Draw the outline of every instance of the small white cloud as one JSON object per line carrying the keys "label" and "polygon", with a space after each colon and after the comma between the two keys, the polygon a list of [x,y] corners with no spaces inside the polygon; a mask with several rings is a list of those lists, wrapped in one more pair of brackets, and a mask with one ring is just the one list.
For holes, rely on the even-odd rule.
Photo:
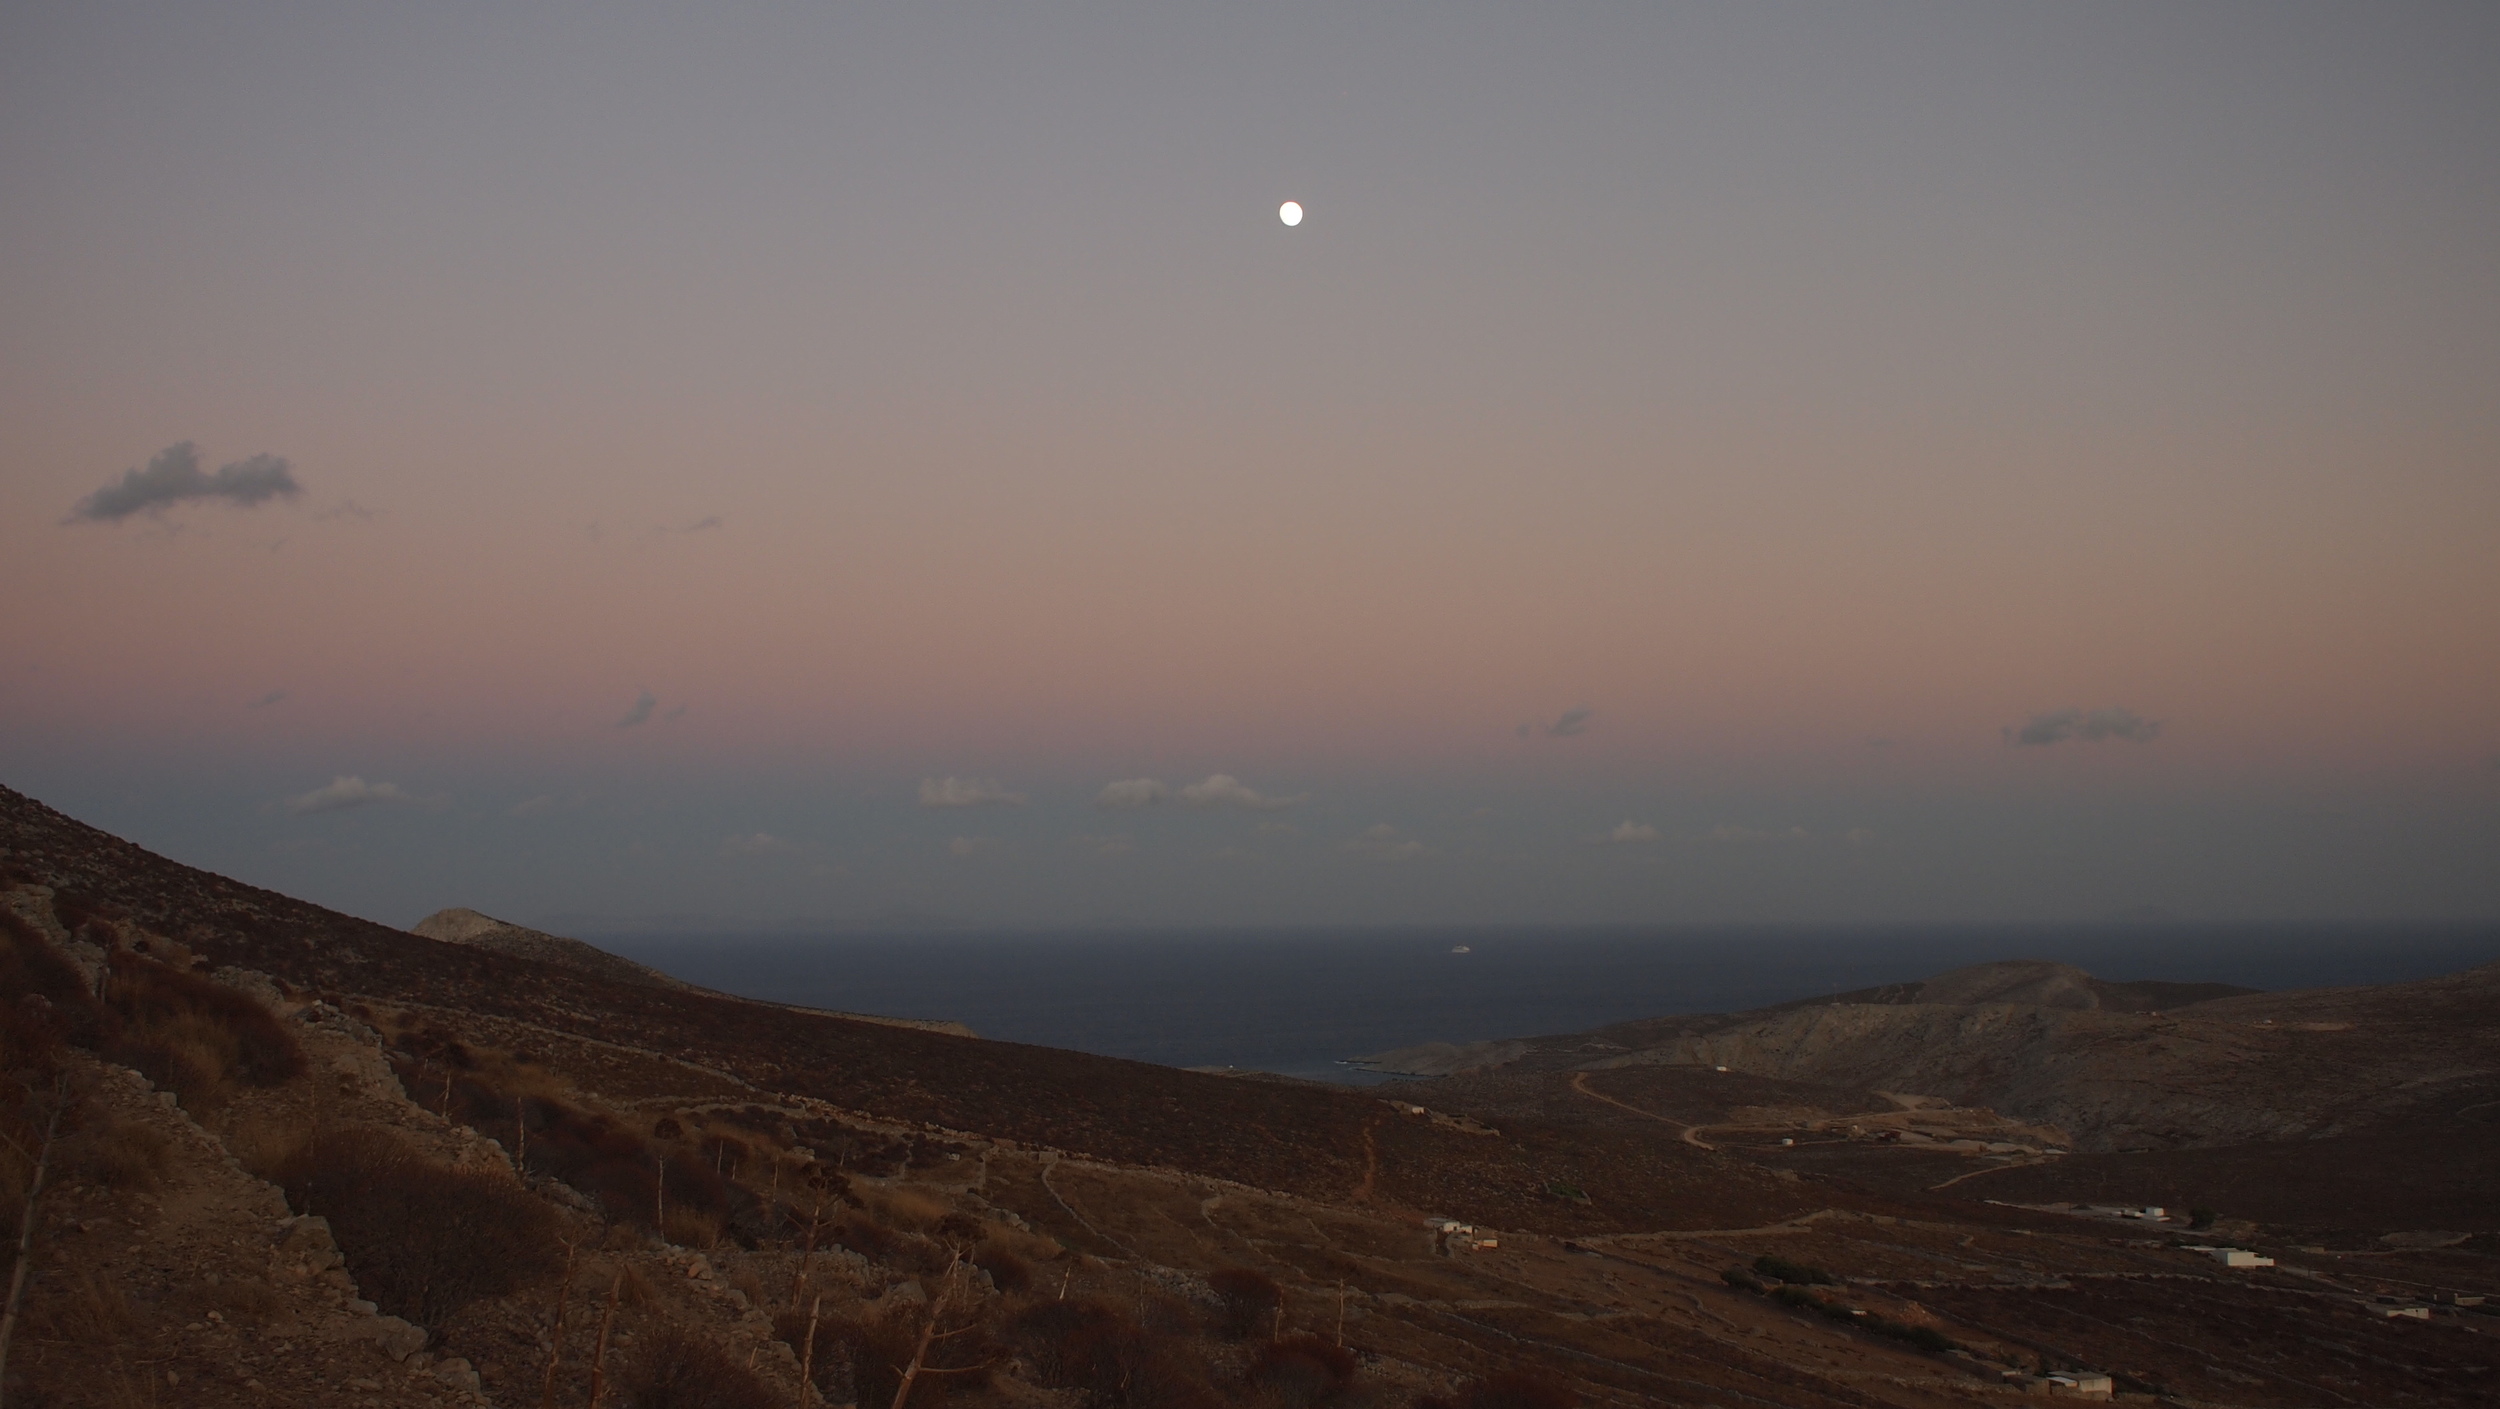
{"label": "small white cloud", "polygon": [[1115,781],[1106,785],[1096,799],[1096,806],[1107,809],[1131,809],[1153,805],[1170,797],[1170,790],[1161,780],[1150,778],[1137,778]]}
{"label": "small white cloud", "polygon": [[984,837],[958,836],[951,839],[948,844],[949,854],[959,858],[969,858],[989,854],[1003,849],[1004,844],[996,839]]}
{"label": "small white cloud", "polygon": [[1750,844],[1783,841],[1805,841],[1811,836],[1803,827],[1793,827],[1783,830],[1759,830],[1732,823],[1720,823],[1705,834],[1706,839],[1716,842],[1736,844]]}
{"label": "small white cloud", "polygon": [[651,692],[645,690],[640,692],[636,701],[616,722],[616,728],[632,728],[647,722],[657,705],[657,699]]}
{"label": "small white cloud", "polygon": [[789,854],[798,849],[794,843],[759,830],[746,836],[733,835],[722,842],[719,851],[722,858],[759,857]]}
{"label": "small white cloud", "polygon": [[1279,821],[1263,821],[1258,823],[1255,830],[1259,835],[1270,836],[1299,836],[1299,829],[1291,824]]}
{"label": "small white cloud", "polygon": [[1872,844],[1876,839],[1877,833],[1871,829],[1860,827],[1848,829],[1843,838],[1844,842],[1851,847],[1861,847]]}
{"label": "small white cloud", "polygon": [[1653,825],[1635,822],[1627,819],[1615,827],[1606,835],[1605,840],[1612,844],[1640,844],[1655,843],[1662,840],[1662,833]]}
{"label": "small white cloud", "polygon": [[1342,852],[1366,859],[1384,862],[1405,862],[1431,855],[1430,849],[1420,842],[1402,837],[1397,828],[1385,823],[1375,825],[1342,845]]}
{"label": "small white cloud", "polygon": [[1027,802],[1025,795],[1008,790],[995,780],[950,777],[942,779],[923,779],[919,789],[919,804],[925,808],[968,808],[992,805],[1021,806]]}
{"label": "small white cloud", "polygon": [[419,801],[393,783],[368,783],[359,776],[341,775],[324,786],[286,800],[283,808],[292,815],[306,815],[348,809],[375,803],[401,803]]}
{"label": "small white cloud", "polygon": [[1275,810],[1290,807],[1307,799],[1307,794],[1288,797],[1268,797],[1242,783],[1232,775],[1218,773],[1199,783],[1184,786],[1176,792],[1181,801],[1197,807],[1237,807],[1253,810]]}
{"label": "small white cloud", "polygon": [[1499,815],[1494,808],[1486,806],[1474,809],[1467,814],[1469,820],[1479,822],[1492,820]]}

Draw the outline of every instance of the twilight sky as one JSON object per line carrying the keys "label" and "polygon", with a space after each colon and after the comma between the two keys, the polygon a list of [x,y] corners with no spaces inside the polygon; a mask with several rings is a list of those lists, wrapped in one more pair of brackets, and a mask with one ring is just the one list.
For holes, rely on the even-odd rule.
{"label": "twilight sky", "polygon": [[180,859],[397,924],[452,903],[567,924],[946,916],[988,924],[2081,919],[2156,908],[2194,919],[2500,915],[2500,8],[2486,3],[1093,6],[30,4],[0,15],[0,781]]}

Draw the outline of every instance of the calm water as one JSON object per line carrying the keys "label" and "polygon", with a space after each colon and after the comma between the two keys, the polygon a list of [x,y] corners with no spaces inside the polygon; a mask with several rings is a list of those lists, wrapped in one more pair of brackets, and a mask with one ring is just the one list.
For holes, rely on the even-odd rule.
{"label": "calm water", "polygon": [[2112,980],[2217,981],[2267,989],[2404,981],[2500,960],[2500,923],[2486,925],[1930,927],[1912,929],[1748,928],[1033,932],[831,936],[649,935],[597,937],[602,946],[708,987],[750,996],[859,1012],[961,1020],[984,1036],[1183,1066],[1229,1065],[1332,1080],[1367,1080],[1337,1061],[1426,1040],[1465,1041],[1569,1032],[1642,1016],[1732,1010],[1926,976],[1961,965],[2008,958],[2060,959]]}

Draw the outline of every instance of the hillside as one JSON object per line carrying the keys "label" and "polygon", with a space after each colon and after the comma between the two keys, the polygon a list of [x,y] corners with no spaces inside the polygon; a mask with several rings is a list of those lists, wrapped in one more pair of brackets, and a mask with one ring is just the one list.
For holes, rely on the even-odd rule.
{"label": "hillside", "polygon": [[[13,1076],[0,1121],[18,1147],[43,1151],[51,1111],[63,1116],[51,1187],[36,1204],[27,1308],[7,1370],[9,1404],[754,1404],[895,1402],[904,1366],[923,1368],[908,1402],[980,1405],[1964,1405],[2109,1373],[2122,1391],[2233,1405],[2482,1402],[2492,1388],[2492,1319],[2452,1299],[2500,1291],[2500,1222],[2323,1225],[2297,1208],[2271,1228],[2229,1203],[2211,1227],[2116,1225],[2050,1188],[1989,1202],[1979,1188],[2060,1175],[2062,1132],[2023,1115],[1876,1084],[1617,1058],[1761,1028],[1753,1049],[1807,1066],[1828,1048],[1776,1036],[1808,1008],[1655,1031],[1655,1045],[1542,1042],[1497,1070],[1375,1092],[1227,1078],[744,1001],[603,966],[562,940],[460,921],[454,940],[393,930],[178,865],[0,789],[0,1030]],[[2008,992],[2090,993],[2095,1004],[2026,1009],[2072,1021],[2148,1021],[2055,974],[2044,989],[1983,986],[1985,1004],[1855,1003],[1851,1010],[1996,1012]],[[2251,994],[2208,1001],[2245,1029],[2325,1023],[2323,999]],[[2472,983],[2374,1008],[2386,1023],[2480,1021]],[[2279,1269],[2229,1271],[2193,1247],[2223,1233],[2276,1254]],[[2095,1174],[2107,1196],[2150,1178],[2202,1177],[2126,1166]],[[0,1194],[23,1206],[32,1163],[7,1156]],[[2118,1294],[2164,1326],[2147,1336],[2102,1304]],[[2452,1302],[2391,1322],[2377,1307]]]}

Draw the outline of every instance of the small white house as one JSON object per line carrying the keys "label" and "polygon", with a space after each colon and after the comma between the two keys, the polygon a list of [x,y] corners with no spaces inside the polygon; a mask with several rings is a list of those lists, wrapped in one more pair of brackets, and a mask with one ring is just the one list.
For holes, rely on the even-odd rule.
{"label": "small white house", "polygon": [[2276,1265],[2275,1260],[2245,1249],[2221,1247],[2209,1247],[2197,1250],[2210,1255],[2227,1267],[2238,1268],[2270,1267]]}

